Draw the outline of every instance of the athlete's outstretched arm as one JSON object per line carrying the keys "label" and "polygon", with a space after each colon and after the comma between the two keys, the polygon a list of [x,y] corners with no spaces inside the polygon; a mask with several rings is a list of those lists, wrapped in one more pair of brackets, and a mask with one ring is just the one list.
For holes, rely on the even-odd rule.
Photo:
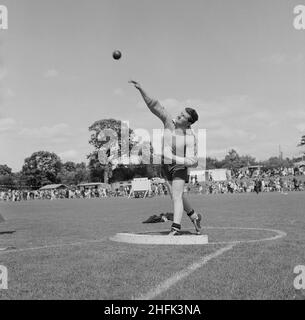
{"label": "athlete's outstretched arm", "polygon": [[139,83],[133,80],[130,80],[129,83],[133,84],[139,91],[141,94],[146,104],[152,113],[156,115],[159,119],[160,118],[163,123],[165,123],[172,120],[172,118],[171,116],[166,110],[159,102],[159,101],[150,97],[149,96],[143,89]]}

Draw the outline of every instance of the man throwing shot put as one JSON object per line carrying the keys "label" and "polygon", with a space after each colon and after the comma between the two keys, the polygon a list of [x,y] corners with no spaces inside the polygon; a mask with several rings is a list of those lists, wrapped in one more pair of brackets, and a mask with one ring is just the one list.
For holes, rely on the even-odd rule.
{"label": "man throwing shot put", "polygon": [[156,100],[148,96],[139,83],[132,80],[128,82],[132,84],[138,89],[150,111],[158,117],[164,124],[163,146],[162,165],[162,173],[167,182],[173,203],[174,211],[174,220],[169,235],[177,235],[181,234],[181,223],[183,211],[185,211],[193,223],[197,234],[201,234],[201,214],[195,212],[184,194],[184,188],[185,184],[188,180],[188,174],[187,169],[190,167],[196,167],[198,162],[195,137],[190,126],[198,120],[198,114],[193,108],[186,108],[174,119],[161,104]]}

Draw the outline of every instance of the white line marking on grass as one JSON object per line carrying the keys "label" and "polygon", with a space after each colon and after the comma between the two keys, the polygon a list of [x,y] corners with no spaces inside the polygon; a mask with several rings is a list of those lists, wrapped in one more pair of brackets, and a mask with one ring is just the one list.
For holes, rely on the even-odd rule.
{"label": "white line marking on grass", "polygon": [[207,229],[220,229],[227,230],[225,229],[240,230],[246,230],[263,231],[276,233],[276,235],[274,236],[265,238],[248,240],[236,240],[224,242],[211,242],[208,244],[233,244],[248,243],[252,243],[269,241],[273,241],[284,237],[287,236],[287,233],[283,231],[274,229],[258,228],[250,228],[230,227],[204,227]]}
{"label": "white line marking on grass", "polygon": [[149,300],[153,299],[157,296],[166,291],[171,287],[194,272],[195,271],[200,268],[212,259],[217,257],[226,252],[227,251],[231,250],[234,246],[234,244],[230,244],[225,247],[222,248],[213,253],[203,257],[198,261],[190,265],[183,270],[174,274],[174,275],[169,278],[155,287],[145,294],[143,294],[135,298],[132,299],[134,300]]}
{"label": "white line marking on grass", "polygon": [[106,237],[101,239],[95,240],[88,240],[71,243],[67,243],[50,245],[34,247],[24,248],[17,249],[13,249],[2,251],[0,253],[2,255],[6,253],[14,253],[28,251],[32,251],[45,249],[54,248],[59,248],[67,246],[80,246],[85,244],[94,243],[99,243],[109,239]]}
{"label": "white line marking on grass", "polygon": [[[287,236],[287,233],[283,231],[275,229],[259,228],[234,227],[217,227],[207,226],[202,228],[203,230],[205,229],[209,229],[230,230],[242,230],[263,231],[276,233],[277,234],[271,237],[257,239],[247,240],[237,240],[227,241],[209,242],[203,245],[212,245],[231,244],[252,243],[253,243],[278,240],[279,239]],[[165,230],[153,230],[155,231],[151,231],[143,232],[143,234],[148,233],[155,232],[161,232]],[[191,228],[186,228],[188,229],[183,229],[186,230],[194,230]]]}

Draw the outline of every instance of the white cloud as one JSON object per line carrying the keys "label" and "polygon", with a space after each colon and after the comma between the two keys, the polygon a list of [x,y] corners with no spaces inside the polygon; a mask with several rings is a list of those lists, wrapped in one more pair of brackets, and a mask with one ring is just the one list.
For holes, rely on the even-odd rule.
{"label": "white cloud", "polygon": [[119,96],[123,96],[124,94],[124,90],[120,88],[117,88],[113,91],[114,95]]}
{"label": "white cloud", "polygon": [[305,61],[305,55],[302,53],[300,53],[296,56],[295,56],[293,61],[298,64],[303,64]]}
{"label": "white cloud", "polygon": [[295,55],[291,56],[286,55],[288,54],[280,53],[275,53],[271,55],[263,58],[261,60],[262,63],[264,63],[276,65],[280,65],[289,64],[289,65],[294,64],[304,64],[305,60],[305,56],[303,53],[299,53]]}
{"label": "white cloud", "polygon": [[1,119],[0,120],[0,133],[4,133],[10,131],[14,129],[16,125],[16,120],[12,118],[3,118]]}
{"label": "white cloud", "polygon": [[47,78],[54,78],[59,76],[59,71],[55,69],[51,68],[53,69],[49,69],[44,73],[44,77]]}
{"label": "white cloud", "polygon": [[[209,157],[224,158],[225,156],[231,148],[223,148],[219,149],[211,149],[207,150],[207,156]],[[235,149],[234,147],[233,149]]]}
{"label": "white cloud", "polygon": [[160,101],[161,105],[168,109],[173,110],[173,109],[178,110],[177,113],[183,108],[183,102],[179,102],[178,100],[172,98],[168,98]]}
{"label": "white cloud", "polygon": [[52,139],[54,143],[55,142],[61,142],[66,140],[66,138],[72,135],[71,130],[68,124],[63,123],[57,124],[50,127],[45,126],[37,128],[24,128],[18,133],[24,137],[27,137],[39,139]]}
{"label": "white cloud", "polygon": [[[288,111],[285,112],[286,116],[292,119],[299,120],[304,119],[305,121],[305,110],[303,109],[298,109],[292,108],[290,107]],[[291,109],[293,110],[290,110]]]}
{"label": "white cloud", "polygon": [[145,103],[142,99],[136,104],[136,108],[141,109],[147,108],[146,107]]}
{"label": "white cloud", "polygon": [[207,142],[208,148],[210,145],[215,146],[213,145],[218,145],[222,147],[232,148],[232,145],[238,145],[240,146],[246,144],[255,140],[257,136],[255,132],[244,130],[246,129],[236,128],[232,127],[234,126],[224,126],[222,127],[217,129],[211,130],[207,130]]}
{"label": "white cloud", "polygon": [[0,92],[1,96],[5,99],[14,98],[16,94],[15,93],[13,90],[14,89],[8,88],[2,87],[4,88],[0,88]]}
{"label": "white cloud", "polygon": [[7,88],[5,94],[6,92],[6,96],[10,98],[12,98],[16,96],[16,95],[13,89],[9,88]]}
{"label": "white cloud", "polygon": [[287,62],[287,58],[285,54],[281,53],[275,53],[270,56],[262,58],[262,62],[265,63],[273,64],[275,65],[279,65],[284,63]]}
{"label": "white cloud", "polygon": [[305,123],[300,123],[296,125],[296,128],[301,132],[305,132]]}
{"label": "white cloud", "polygon": [[69,150],[59,153],[59,157],[64,161],[77,161],[79,157],[79,153],[75,150]]}
{"label": "white cloud", "polygon": [[5,68],[1,68],[0,66],[0,81],[1,81],[5,78],[7,74],[7,70]]}

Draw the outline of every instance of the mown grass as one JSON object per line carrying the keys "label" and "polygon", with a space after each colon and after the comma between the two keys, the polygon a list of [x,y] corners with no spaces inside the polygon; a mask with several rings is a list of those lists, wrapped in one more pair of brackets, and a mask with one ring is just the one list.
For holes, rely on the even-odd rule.
{"label": "mown grass", "polygon": [[[9,274],[9,290],[0,290],[0,299],[130,299],[145,293],[172,275],[208,254],[216,251],[225,245],[193,246],[169,246],[135,245],[113,242],[109,238],[118,232],[131,231],[136,232],[169,228],[171,223],[142,224],[150,215],[171,211],[170,200],[167,196],[149,199],[102,199],[80,200],[36,201],[13,203],[0,203],[0,211],[7,223],[0,225],[0,230],[17,229],[14,234],[0,235],[0,247],[9,245],[17,247],[16,251],[0,252],[0,264],[7,266]],[[195,208],[203,212],[205,225],[217,227],[266,228],[277,229],[287,232],[287,237],[275,241],[236,245],[233,249],[210,261],[201,268],[156,298],[165,299],[305,299],[305,290],[295,290],[293,284],[294,275],[293,270],[296,265],[305,265],[305,192],[295,192],[284,195],[278,193],[262,194],[191,196]],[[268,237],[270,233],[258,231],[207,229],[210,241],[230,241],[238,239],[254,239]],[[193,227],[185,216],[182,223],[184,228]],[[86,242],[86,240],[98,240],[95,242]]]}

